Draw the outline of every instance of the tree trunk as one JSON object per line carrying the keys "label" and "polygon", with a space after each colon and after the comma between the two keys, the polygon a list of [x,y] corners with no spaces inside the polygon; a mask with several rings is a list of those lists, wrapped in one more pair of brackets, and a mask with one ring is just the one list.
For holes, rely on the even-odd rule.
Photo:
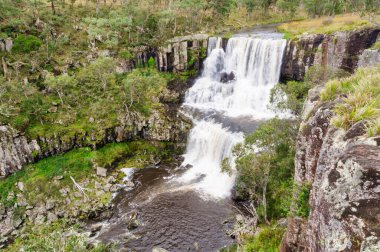
{"label": "tree trunk", "polygon": [[8,75],[7,64],[3,56],[2,59],[2,64],[4,77],[7,81],[8,79]]}
{"label": "tree trunk", "polygon": [[57,91],[59,97],[61,102],[61,105],[65,105],[64,104],[61,92],[59,91]]}
{"label": "tree trunk", "polygon": [[54,4],[54,0],[51,0],[51,8],[54,16],[56,14],[55,5]]}
{"label": "tree trunk", "polygon": [[99,4],[100,0],[97,0],[96,3],[96,17],[98,17],[99,11]]}
{"label": "tree trunk", "polygon": [[266,196],[267,186],[266,184],[263,188],[263,193],[262,197],[264,212],[264,220],[268,225],[269,223],[269,222],[267,218],[267,207]]}

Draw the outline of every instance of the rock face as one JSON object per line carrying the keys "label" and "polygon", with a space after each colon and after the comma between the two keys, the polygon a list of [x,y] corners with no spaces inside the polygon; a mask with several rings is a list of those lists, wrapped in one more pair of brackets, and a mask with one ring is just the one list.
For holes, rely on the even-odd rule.
{"label": "rock face", "polygon": [[55,135],[47,137],[38,137],[35,139],[28,139],[25,135],[6,125],[0,126],[0,178],[7,176],[12,173],[21,169],[23,165],[46,157],[66,152],[76,147],[80,147],[89,146],[95,148],[111,142],[119,142],[138,139],[157,141],[170,141],[180,143],[185,142],[190,125],[189,123],[181,119],[181,115],[176,111],[169,113],[154,110],[149,117],[145,117],[138,114],[133,114],[126,116],[119,126],[112,128],[106,129],[100,132],[85,133],[81,134],[79,133],[70,137]]}
{"label": "rock face", "polygon": [[360,55],[362,54],[364,50],[370,47],[375,43],[380,32],[380,29],[369,28],[360,30],[336,32],[336,33],[329,35],[316,34],[310,35],[302,35],[288,42],[285,52],[282,66],[281,77],[282,80],[302,80],[308,68],[314,65],[319,65],[328,66],[332,68],[337,68],[345,70],[352,73],[358,65]]}
{"label": "rock face", "polygon": [[363,123],[354,124],[348,131],[334,128],[329,122],[333,114],[333,102],[323,103],[319,100],[320,86],[309,92],[309,97],[304,110],[303,119],[297,139],[297,148],[295,168],[295,183],[300,186],[310,183],[311,187],[309,202],[310,208],[310,214],[308,219],[294,217],[290,218],[288,228],[281,247],[281,251],[380,251],[380,210],[379,206],[380,200],[380,137],[370,138],[365,135],[365,128]]}
{"label": "rock face", "polygon": [[380,52],[379,50],[371,49],[366,49],[360,56],[358,64],[359,67],[369,67],[374,66],[380,64]]}
{"label": "rock face", "polygon": [[13,42],[12,39],[8,38],[6,39],[0,39],[0,51],[5,51],[10,52],[13,46]]}
{"label": "rock face", "polygon": [[136,47],[133,51],[133,58],[121,62],[118,71],[121,72],[127,72],[139,66],[145,66],[149,64],[150,57],[154,59],[156,67],[161,71],[178,72],[185,71],[191,69],[200,70],[202,63],[206,56],[208,41],[208,35],[204,34],[196,34],[196,35],[177,37],[169,40],[166,47],[155,48],[151,48],[144,46]]}

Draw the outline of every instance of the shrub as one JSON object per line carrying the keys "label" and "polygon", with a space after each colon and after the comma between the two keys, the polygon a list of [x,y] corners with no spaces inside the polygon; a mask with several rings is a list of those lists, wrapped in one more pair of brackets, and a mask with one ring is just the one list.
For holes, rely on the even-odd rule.
{"label": "shrub", "polygon": [[300,217],[307,218],[308,218],[310,211],[309,201],[311,186],[310,184],[305,184],[300,187],[296,187],[295,190],[297,190],[298,196],[297,200],[296,201],[296,206],[295,215]]}
{"label": "shrub", "polygon": [[247,242],[245,246],[245,250],[243,251],[250,252],[275,252],[279,251],[279,247],[281,243],[285,230],[284,228],[268,227],[263,227],[257,235],[251,238],[247,239]]}
{"label": "shrub", "polygon": [[25,35],[21,34],[14,40],[13,49],[12,47],[12,52],[17,53],[29,53],[29,52],[38,50],[41,45],[42,45],[42,41],[38,38],[32,35]]}

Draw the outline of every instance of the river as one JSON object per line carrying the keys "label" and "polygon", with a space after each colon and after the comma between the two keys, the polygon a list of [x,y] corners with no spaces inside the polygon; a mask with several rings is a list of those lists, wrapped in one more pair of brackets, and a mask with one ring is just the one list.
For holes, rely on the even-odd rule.
{"label": "river", "polygon": [[[234,185],[235,175],[221,172],[221,161],[226,158],[234,166],[232,151],[234,145],[243,141],[244,135],[253,131],[260,122],[275,116],[274,112],[268,109],[270,91],[279,81],[282,58],[286,43],[281,34],[271,31],[257,30],[238,34],[229,39],[224,49],[221,37],[213,37],[209,39],[207,56],[202,73],[187,92],[182,109],[193,121],[193,127],[190,133],[183,163],[179,167],[171,165],[140,170],[133,173],[132,180],[138,185],[133,191],[123,191],[116,196],[116,206],[115,213],[109,220],[105,221],[102,229],[96,238],[104,242],[113,242],[124,251],[151,251],[155,246],[170,251],[216,251],[223,247],[231,245],[234,241],[227,233],[233,225],[237,209],[230,197]],[[136,225],[131,227],[131,219],[135,220]]]}

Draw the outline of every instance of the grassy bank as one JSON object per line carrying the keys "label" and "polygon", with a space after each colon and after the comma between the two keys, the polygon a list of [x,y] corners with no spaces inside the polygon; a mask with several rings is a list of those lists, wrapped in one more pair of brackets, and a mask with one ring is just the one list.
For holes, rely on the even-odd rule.
{"label": "grassy bank", "polygon": [[[306,33],[313,34],[330,34],[339,31],[347,31],[362,28],[371,27],[375,26],[368,19],[368,18],[355,13],[353,14],[346,14],[338,15],[331,17],[327,16],[313,19],[306,19],[301,21],[297,21],[286,23],[279,25],[278,30],[281,32],[285,33],[287,38],[291,38],[297,35]],[[380,22],[380,15],[377,15],[377,21]]]}
{"label": "grassy bank", "polygon": [[[141,168],[153,162],[153,157],[159,157],[164,161],[170,159],[174,151],[174,146],[170,143],[151,143],[139,141],[134,142],[109,144],[98,150],[92,150],[89,148],[81,148],[73,150],[65,154],[47,158],[36,163],[28,165],[21,170],[0,181],[0,202],[4,205],[10,207],[16,202],[17,198],[15,192],[20,191],[17,187],[18,182],[24,183],[24,195],[27,202],[31,205],[35,204],[48,198],[61,198],[60,189],[73,186],[72,176],[77,182],[81,182],[95,176],[97,166],[108,168],[129,167]],[[91,183],[88,189],[92,188],[94,183]],[[8,196],[10,192],[13,192],[12,196]],[[61,176],[58,181],[54,179]],[[110,197],[110,193],[105,196]]]}

